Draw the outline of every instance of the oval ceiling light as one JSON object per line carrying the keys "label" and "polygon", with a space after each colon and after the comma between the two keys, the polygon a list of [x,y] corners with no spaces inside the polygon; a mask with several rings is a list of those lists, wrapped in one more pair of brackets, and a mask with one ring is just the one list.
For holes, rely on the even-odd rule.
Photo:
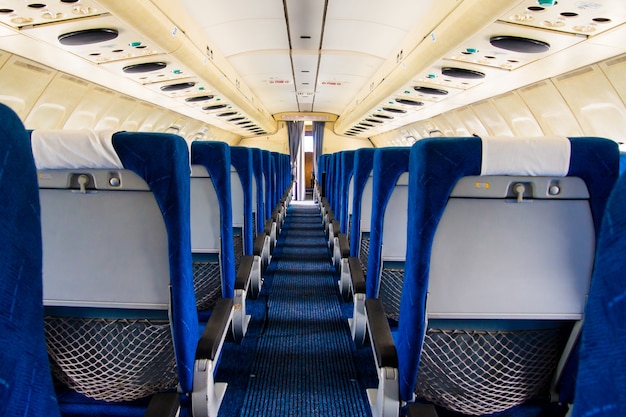
{"label": "oval ceiling light", "polygon": [[424,102],[409,99],[401,98],[396,98],[395,101],[400,104],[408,105],[413,106],[423,106]]}
{"label": "oval ceiling light", "polygon": [[62,45],[75,46],[84,45],[108,41],[117,38],[119,32],[115,29],[109,28],[93,28],[91,29],[87,29],[65,33],[58,36],[58,40]]}
{"label": "oval ceiling light", "polygon": [[490,42],[492,46],[511,51],[523,53],[540,53],[548,51],[551,46],[546,42],[534,39],[514,36],[505,36],[495,36],[490,38]]}
{"label": "oval ceiling light", "polygon": [[407,111],[403,109],[394,108],[390,107],[383,107],[382,110],[393,113],[406,113]]}
{"label": "oval ceiling light", "polygon": [[149,62],[137,64],[129,65],[124,67],[123,70],[124,73],[134,74],[139,73],[144,73],[148,72],[157,71],[166,68],[167,64],[164,62],[157,61],[155,62]]}
{"label": "oval ceiling light", "polygon": [[160,90],[166,92],[177,91],[182,90],[193,87],[195,86],[195,82],[185,82],[183,83],[179,83],[163,86],[160,87]]}
{"label": "oval ceiling light", "polygon": [[203,107],[203,110],[208,111],[220,109],[227,107],[227,104],[218,104],[214,105]]}
{"label": "oval ceiling light", "polygon": [[189,97],[185,99],[186,102],[190,102],[192,103],[196,102],[207,101],[213,98],[215,96],[209,95],[202,95],[204,96]]}
{"label": "oval ceiling light", "polygon": [[485,74],[481,72],[476,70],[472,70],[464,68],[452,67],[442,67],[442,75],[458,78],[475,79],[481,79],[485,77]]}
{"label": "oval ceiling light", "polygon": [[415,86],[414,89],[416,91],[423,94],[436,95],[441,95],[439,96],[447,95],[449,91],[442,89],[429,87],[419,86]]}

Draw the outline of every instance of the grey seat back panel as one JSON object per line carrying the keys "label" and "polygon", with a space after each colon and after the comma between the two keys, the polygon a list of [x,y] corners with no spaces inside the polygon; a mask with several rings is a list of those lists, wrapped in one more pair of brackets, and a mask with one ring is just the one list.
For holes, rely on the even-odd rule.
{"label": "grey seat back panel", "polygon": [[[40,195],[42,219],[44,301],[46,305],[53,306],[136,308],[149,309],[167,309],[169,304],[169,268],[166,230],[162,215],[154,197],[141,178],[132,172],[124,170],[115,171],[122,184],[112,188],[106,179],[110,177],[111,171],[106,170],[40,171],[40,188]],[[89,190],[85,193],[67,188],[71,177],[81,173],[87,173],[105,189]]]}
{"label": "grey seat back panel", "polygon": [[[585,188],[583,193],[567,194],[569,189],[580,190],[580,180],[570,178],[548,179],[529,184],[535,179],[507,177],[504,186],[490,180],[489,186],[493,193],[506,196],[512,182],[526,182],[529,188],[537,191],[537,198],[527,199],[520,203],[511,198],[472,198],[473,188],[485,187],[472,179],[457,185],[441,219],[434,239],[430,267],[428,306],[429,318],[448,318],[579,319],[583,312],[594,256],[594,228]],[[540,192],[551,181],[559,181],[561,194],[552,198]],[[468,187],[470,198],[463,198],[462,187]]]}
{"label": "grey seat back panel", "polygon": [[239,175],[235,169],[231,167],[231,191],[232,211],[232,215],[233,227],[244,227],[244,196],[243,187]]}
{"label": "grey seat back panel", "polygon": [[209,174],[203,166],[192,165],[192,176],[190,180],[191,216],[190,224],[191,228],[191,240],[192,252],[197,253],[220,253],[220,208],[218,199]]}
{"label": "grey seat back panel", "polygon": [[400,175],[395,185],[386,207],[383,226],[382,253],[382,257],[383,261],[405,261],[406,255],[408,200],[408,172]]}

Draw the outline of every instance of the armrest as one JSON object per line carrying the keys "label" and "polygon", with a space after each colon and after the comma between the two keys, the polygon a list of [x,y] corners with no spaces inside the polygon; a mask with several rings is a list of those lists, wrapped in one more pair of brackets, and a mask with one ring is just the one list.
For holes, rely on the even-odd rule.
{"label": "armrest", "polygon": [[411,404],[408,406],[407,417],[438,417],[438,415],[434,405],[430,404]]}
{"label": "armrest", "polygon": [[233,298],[220,298],[217,302],[214,308],[197,347],[195,359],[208,359],[214,361],[222,341],[231,321],[233,308]]}
{"label": "armrest", "polygon": [[235,289],[246,290],[249,284],[249,280],[254,260],[254,256],[250,255],[246,255],[241,258],[239,267],[236,273],[235,284]]}
{"label": "armrest", "polygon": [[350,254],[350,248],[348,239],[346,234],[344,234],[340,233],[338,237],[339,239],[339,244],[341,257],[342,259],[347,258],[349,258]]}
{"label": "armrest", "polygon": [[144,417],[176,417],[180,406],[179,398],[179,394],[174,392],[169,393],[156,393],[151,399],[144,415]]}
{"label": "armrest", "polygon": [[393,340],[390,328],[384,310],[381,299],[365,299],[365,307],[370,335],[377,362],[379,368],[398,368],[398,361],[397,352]]}
{"label": "armrest", "polygon": [[360,293],[365,294],[366,290],[365,276],[358,258],[356,257],[348,257],[348,261],[349,265],[352,284],[352,290],[354,294]]}
{"label": "armrest", "polygon": [[264,232],[266,235],[270,235],[271,233],[273,221],[273,219],[266,219],[264,225]]}
{"label": "armrest", "polygon": [[256,238],[254,242],[253,249],[253,254],[256,256],[262,256],[262,254],[264,246],[265,238],[267,234],[265,233],[259,233]]}

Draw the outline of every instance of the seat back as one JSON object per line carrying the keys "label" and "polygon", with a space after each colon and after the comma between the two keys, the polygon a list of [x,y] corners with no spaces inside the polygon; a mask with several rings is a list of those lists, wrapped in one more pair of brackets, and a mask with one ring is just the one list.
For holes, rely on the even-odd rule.
{"label": "seat back", "polygon": [[193,288],[189,219],[189,155],[186,142],[176,135],[151,133],[115,133],[83,131],[33,131],[32,148],[39,174],[42,221],[44,299],[48,348],[55,375],[71,389],[100,401],[113,402],[137,399],[179,386],[183,396],[191,393],[195,352],[198,336],[198,325]]}
{"label": "seat back", "polygon": [[[352,210],[353,210],[350,237],[350,255],[360,259],[364,272],[366,272],[368,260],[367,260],[369,249],[369,233],[370,229],[369,225],[371,217],[371,188],[372,180],[371,173],[373,165],[373,159],[375,150],[371,148],[363,148],[356,151],[354,161],[354,184]],[[365,237],[361,236],[365,233]]]}
{"label": "seat back", "polygon": [[[253,169],[253,154],[251,149],[246,147],[230,147],[231,163],[234,169],[231,173],[232,201],[233,215],[233,230],[242,229],[242,236],[241,250],[243,255],[252,255],[254,239],[253,224],[253,205],[254,201],[253,186],[254,182]],[[237,250],[234,257],[240,258]],[[238,247],[237,242],[234,247]]]}
{"label": "seat back", "polygon": [[407,256],[398,330],[398,348],[401,397],[408,398],[419,385],[418,395],[453,410],[469,414],[487,414],[507,409],[536,396],[554,379],[553,387],[559,377],[558,362],[567,360],[566,341],[577,336],[572,323],[581,319],[593,261],[595,236],[609,191],[618,172],[617,144],[609,140],[578,138],[481,139],[477,138],[440,139],[419,141],[412,147],[410,166]]}
{"label": "seat back", "polygon": [[263,164],[263,154],[261,149],[257,148],[252,148],[253,160],[253,177],[254,175],[253,190],[254,200],[256,204],[253,205],[253,219],[255,226],[255,235],[264,231],[265,207],[264,175]]}
{"label": "seat back", "polygon": [[36,171],[30,147],[28,135],[17,115],[5,105],[0,105],[0,117],[2,121],[0,128],[0,154],[3,160],[3,172],[0,182],[0,243],[3,249],[0,255],[0,267],[3,272],[0,281],[0,344],[2,348],[0,368],[0,414],[8,416],[27,415],[59,416],[59,412],[55,398],[45,342],[42,297],[42,253],[40,211]]}
{"label": "seat back", "polygon": [[397,320],[399,313],[400,299],[406,251],[406,240],[408,181],[408,167],[410,148],[400,147],[375,149],[372,173],[372,189],[367,277],[366,281],[368,298],[380,298],[383,303],[387,317]]}
{"label": "seat back", "polygon": [[344,151],[341,155],[342,160],[341,163],[341,175],[339,197],[341,209],[339,213],[340,232],[344,234],[348,233],[349,228],[350,198],[350,185],[353,174],[354,164],[354,155],[355,151]]}
{"label": "seat back", "polygon": [[191,233],[194,270],[194,282],[199,310],[210,310],[220,297],[232,299],[234,292],[235,270],[235,258],[233,232],[231,187],[231,162],[229,145],[223,142],[200,141],[192,143],[191,152],[192,169],[191,184]]}
{"label": "seat back", "polygon": [[624,348],[626,344],[626,307],[624,294],[626,293],[626,260],[623,255],[626,251],[626,177],[622,174],[611,194],[606,209],[598,239],[594,269],[586,307],[581,339],[579,365],[572,416],[576,417],[587,416],[595,414],[614,417],[626,415],[626,402],[623,397],[626,390],[626,368],[624,360]]}

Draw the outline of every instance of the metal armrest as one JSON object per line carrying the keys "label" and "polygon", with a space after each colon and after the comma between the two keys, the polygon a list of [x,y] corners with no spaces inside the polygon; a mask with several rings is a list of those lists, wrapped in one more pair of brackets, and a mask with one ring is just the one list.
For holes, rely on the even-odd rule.
{"label": "metal armrest", "polygon": [[341,278],[342,282],[347,281],[352,290],[353,298],[353,314],[349,322],[352,337],[357,347],[362,347],[365,342],[367,326],[367,322],[365,314],[365,307],[366,291],[365,276],[358,258],[354,257],[348,257],[341,260],[342,265],[341,274]]}
{"label": "metal armrest", "polygon": [[246,300],[249,288],[258,291],[260,278],[260,270],[258,267],[255,275],[255,256],[251,255],[246,255],[241,258],[240,264],[236,274],[234,294],[234,307],[232,323],[232,329],[233,337],[237,343],[241,342],[246,333],[251,316],[246,314]]}
{"label": "metal armrest", "polygon": [[216,417],[226,389],[227,383],[216,383],[213,378],[216,365],[233,313],[233,299],[223,298],[219,299],[207,324],[197,347],[194,369],[192,400],[192,415]]}
{"label": "metal armrest", "polygon": [[381,300],[377,299],[365,299],[365,308],[367,323],[375,359],[378,370],[378,388],[367,390],[369,400],[373,417],[398,417],[400,405],[399,392],[398,367],[398,358],[397,353]]}

